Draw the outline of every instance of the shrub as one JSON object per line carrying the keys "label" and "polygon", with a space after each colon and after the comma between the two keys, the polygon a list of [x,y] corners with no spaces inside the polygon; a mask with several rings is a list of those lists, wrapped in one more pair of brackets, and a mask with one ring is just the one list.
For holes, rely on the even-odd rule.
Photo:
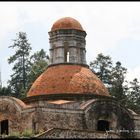
{"label": "shrub", "polygon": [[20,137],[20,133],[15,131],[13,132],[12,132],[6,137],[9,138],[19,138]]}
{"label": "shrub", "polygon": [[32,130],[28,129],[24,130],[22,133],[22,137],[30,137],[34,136],[34,132],[33,134]]}

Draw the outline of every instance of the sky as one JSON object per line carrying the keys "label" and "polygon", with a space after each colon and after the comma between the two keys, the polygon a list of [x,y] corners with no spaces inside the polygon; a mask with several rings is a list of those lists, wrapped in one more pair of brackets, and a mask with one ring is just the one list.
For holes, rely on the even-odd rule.
{"label": "sky", "polygon": [[14,50],[8,47],[13,44],[13,39],[17,38],[16,34],[21,31],[27,33],[27,37],[32,48],[32,53],[43,49],[49,54],[49,37],[48,33],[51,29],[54,22],[63,17],[70,17],[74,18],[80,22],[83,28],[87,32],[86,41],[86,53],[87,65],[96,58],[99,53],[103,53],[105,55],[109,55],[114,63],[120,61],[123,67],[127,68],[127,72],[126,79],[130,81],[137,77],[140,82],[140,2],[0,2],[0,61],[1,77],[3,86],[6,86],[12,72],[12,65],[9,65],[7,59],[14,54]]}

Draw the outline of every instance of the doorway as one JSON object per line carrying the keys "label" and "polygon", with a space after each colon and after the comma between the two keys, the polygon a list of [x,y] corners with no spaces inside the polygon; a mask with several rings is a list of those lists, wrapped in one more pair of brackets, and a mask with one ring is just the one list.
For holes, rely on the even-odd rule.
{"label": "doorway", "polygon": [[109,122],[105,120],[99,120],[97,124],[97,131],[104,131],[109,130]]}
{"label": "doorway", "polygon": [[8,131],[8,120],[4,120],[0,122],[1,132],[0,133],[2,134],[6,134],[7,136],[9,132]]}

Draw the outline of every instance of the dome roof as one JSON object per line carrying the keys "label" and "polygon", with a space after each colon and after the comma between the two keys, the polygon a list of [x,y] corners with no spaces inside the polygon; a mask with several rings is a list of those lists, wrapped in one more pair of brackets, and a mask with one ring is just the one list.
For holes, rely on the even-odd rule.
{"label": "dome roof", "polygon": [[81,25],[78,21],[73,18],[69,17],[65,17],[63,18],[62,18],[56,21],[53,25],[51,29],[51,31],[53,31],[61,29],[75,29],[79,30],[84,31]]}
{"label": "dome roof", "polygon": [[100,80],[91,70],[86,67],[85,67],[78,65],[70,65],[63,64],[59,65],[56,65],[48,67],[46,71],[39,76],[36,81],[35,81],[27,94],[27,97],[35,96],[39,95],[60,94],[92,94],[90,93],[97,95],[110,96],[108,92],[108,91]]}

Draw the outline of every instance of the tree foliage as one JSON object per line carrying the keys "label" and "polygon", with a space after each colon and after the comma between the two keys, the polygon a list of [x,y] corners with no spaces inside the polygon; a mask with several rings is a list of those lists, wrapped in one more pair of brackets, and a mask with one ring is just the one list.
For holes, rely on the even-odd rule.
{"label": "tree foliage", "polygon": [[98,78],[102,80],[107,87],[110,85],[110,81],[111,77],[110,76],[112,75],[110,75],[112,67],[112,61],[110,56],[105,56],[101,53],[96,57],[96,61],[95,59],[94,61],[90,62],[90,68],[98,77]]}
{"label": "tree foliage", "polygon": [[42,48],[41,50],[36,52],[32,55],[31,56],[31,51],[32,49],[30,43],[28,43],[27,34],[23,32],[19,32],[17,35],[17,39],[15,39],[13,45],[12,44],[9,48],[15,49],[15,54],[14,54],[8,59],[8,63],[11,64],[13,64],[13,69],[12,67],[13,73],[11,76],[11,78],[9,81],[9,86],[10,86],[13,93],[12,96],[14,96],[18,98],[22,98],[25,97],[27,92],[36,78],[45,70],[48,64],[48,56],[44,50]]}
{"label": "tree foliage", "polygon": [[29,80],[28,89],[29,89],[38,76],[43,72],[44,72],[48,65],[48,58],[49,58],[45,51],[42,49],[41,50],[34,53],[30,58],[30,68],[29,77],[28,75]]}
{"label": "tree foliage", "polygon": [[10,87],[10,86],[6,87],[0,87],[0,96],[11,96],[12,95],[12,91]]}
{"label": "tree foliage", "polygon": [[112,97],[119,101],[121,103],[125,106],[139,113],[140,113],[140,86],[138,81],[136,77],[132,82],[130,81],[129,83],[126,79],[127,69],[124,67],[122,65],[119,61],[115,63],[115,65],[114,67],[110,56],[106,56],[101,53],[102,54],[98,54],[98,55],[94,61],[90,62],[90,67],[93,72],[94,73],[99,77],[108,89]]}
{"label": "tree foliage", "polygon": [[118,61],[114,67],[112,67],[111,76],[111,88],[109,90],[112,96],[114,97],[121,102],[125,103],[126,99],[126,93],[124,88],[125,88],[124,84],[125,80],[125,76],[127,72],[127,69],[123,67],[122,68],[121,62]]}
{"label": "tree foliage", "polygon": [[14,95],[14,96],[19,97],[23,94],[27,87],[28,83],[28,74],[30,69],[29,62],[29,57],[31,49],[31,47],[29,43],[28,42],[27,36],[26,33],[22,32],[19,32],[17,35],[17,39],[12,40],[14,41],[13,45],[9,46],[9,48],[15,49],[15,54],[9,57],[11,58],[8,59],[8,63],[11,64],[13,63],[14,65],[12,69],[13,70],[13,74],[11,76],[11,80],[9,80],[9,83],[13,91]]}
{"label": "tree foliage", "polygon": [[133,110],[135,110],[135,111],[140,113],[140,86],[139,82],[137,78],[134,78],[132,82],[131,80],[129,86],[129,91],[127,97],[128,95],[128,99],[127,106],[129,107]]}

